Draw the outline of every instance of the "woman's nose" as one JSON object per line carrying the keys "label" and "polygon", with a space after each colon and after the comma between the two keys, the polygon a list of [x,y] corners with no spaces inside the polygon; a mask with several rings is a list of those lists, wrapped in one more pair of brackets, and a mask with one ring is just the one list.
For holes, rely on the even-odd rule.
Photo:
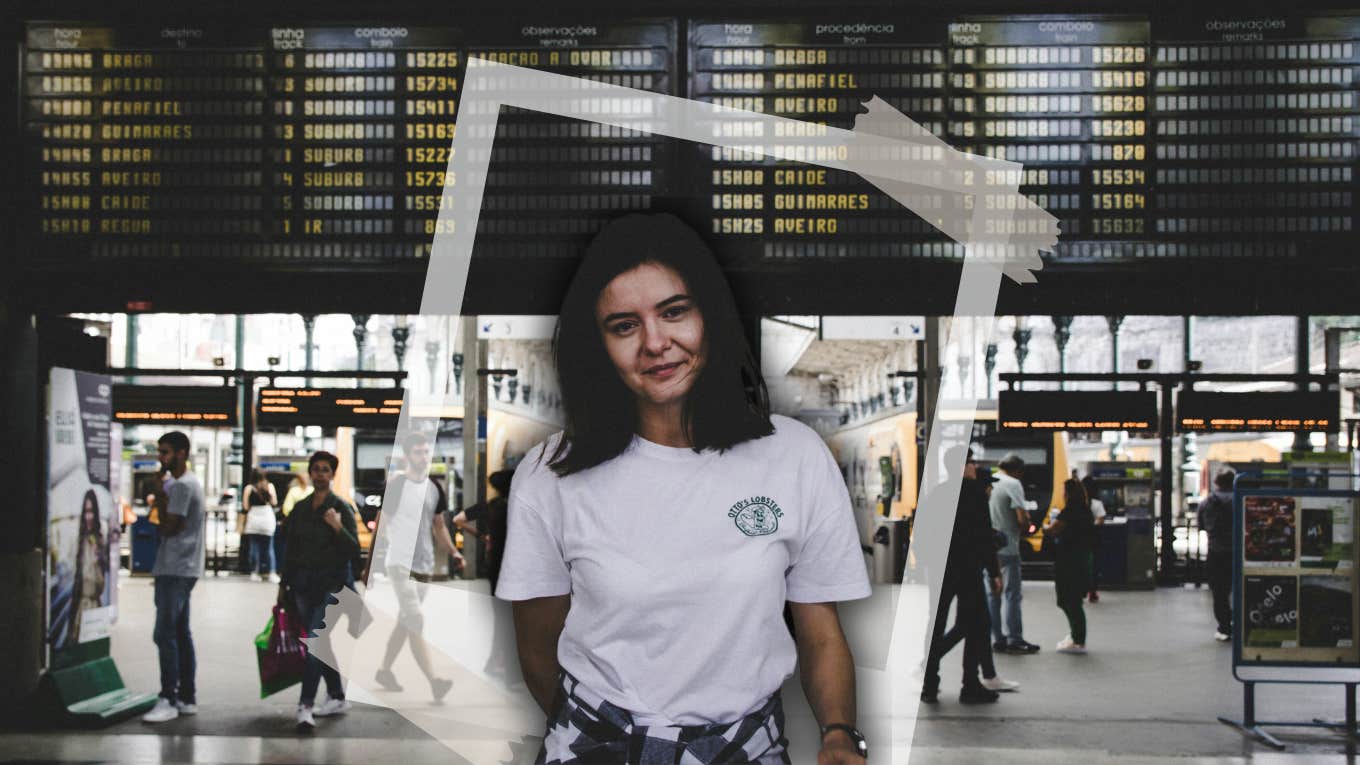
{"label": "woman's nose", "polygon": [[670,337],[664,326],[657,322],[644,322],[643,328],[644,336],[644,348],[647,352],[655,354],[664,351],[670,345]]}

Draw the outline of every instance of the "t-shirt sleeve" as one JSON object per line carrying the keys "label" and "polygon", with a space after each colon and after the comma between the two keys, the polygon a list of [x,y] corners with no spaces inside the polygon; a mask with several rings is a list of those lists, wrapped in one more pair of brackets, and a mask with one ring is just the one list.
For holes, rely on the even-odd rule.
{"label": "t-shirt sleeve", "polygon": [[495,594],[498,598],[511,601],[565,595],[571,593],[571,580],[561,544],[560,523],[550,523],[539,510],[528,504],[515,499],[512,493],[508,515],[508,531],[498,584]]}
{"label": "t-shirt sleeve", "polygon": [[812,516],[804,528],[804,537],[786,576],[787,600],[801,603],[834,602],[864,598],[871,594],[864,557],[848,491],[841,474],[829,450],[819,440],[810,446],[819,452],[811,461],[809,501],[805,505]]}
{"label": "t-shirt sleeve", "polygon": [[168,514],[184,517],[187,517],[192,497],[192,491],[187,482],[179,481],[169,487],[167,494],[168,501],[166,510]]}

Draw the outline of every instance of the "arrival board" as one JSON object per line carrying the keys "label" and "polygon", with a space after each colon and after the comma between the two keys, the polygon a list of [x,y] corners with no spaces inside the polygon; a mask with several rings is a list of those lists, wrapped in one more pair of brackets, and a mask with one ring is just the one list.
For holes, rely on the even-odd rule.
{"label": "arrival board", "polygon": [[[682,38],[679,19],[561,22],[452,19],[447,26],[345,25],[167,27],[34,23],[27,25],[21,61],[26,264],[40,270],[74,269],[92,259],[307,263],[307,269],[402,263],[417,271],[439,227],[438,213],[458,187],[444,178],[470,55],[797,120],[784,133],[851,127],[874,95],[959,149],[1025,164],[1022,190],[1061,220],[1057,261],[1079,263],[1198,261],[1208,258],[1341,258],[1354,234],[1359,20],[1349,15],[1254,14],[1183,15],[959,16],[929,20],[900,14],[793,21],[712,18],[689,21]],[[949,238],[854,175],[707,145],[676,147],[645,132],[506,108],[501,115],[478,231],[478,251],[500,257],[571,258],[607,218],[670,198],[691,212],[725,257],[761,266],[853,257],[939,262],[962,254]],[[772,143],[789,136],[756,135],[757,124],[737,118],[711,126],[722,135]],[[640,101],[633,104],[640,129],[650,117]]]}

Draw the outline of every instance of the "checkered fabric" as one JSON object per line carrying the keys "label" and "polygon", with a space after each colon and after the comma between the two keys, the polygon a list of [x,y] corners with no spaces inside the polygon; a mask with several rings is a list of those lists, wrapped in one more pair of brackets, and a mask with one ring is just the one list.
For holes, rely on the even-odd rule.
{"label": "checkered fabric", "polygon": [[564,673],[555,712],[549,724],[543,748],[536,761],[537,765],[584,765],[588,764],[629,765],[730,765],[749,763],[760,765],[788,765],[787,740],[784,735],[784,717],[781,697],[777,692],[758,710],[733,723],[683,726],[652,726],[638,724],[630,712],[592,695],[573,677]]}

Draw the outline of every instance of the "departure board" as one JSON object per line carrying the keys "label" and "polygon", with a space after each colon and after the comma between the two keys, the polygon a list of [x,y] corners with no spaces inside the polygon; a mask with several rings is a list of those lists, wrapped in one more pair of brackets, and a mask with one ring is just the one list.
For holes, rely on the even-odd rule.
{"label": "departure board", "polygon": [[289,428],[301,425],[329,427],[348,426],[383,428],[395,428],[403,402],[404,390],[400,388],[385,389],[371,388],[264,388],[259,391],[255,404],[255,422],[259,428]]}
{"label": "departure board", "polygon": [[950,23],[950,140],[958,149],[1024,164],[1021,191],[1060,220],[1059,257],[1080,258],[1118,256],[1147,235],[1149,127],[1148,123],[1150,27],[1146,19],[1087,16],[1027,18],[964,18]]}
{"label": "departure board", "polygon": [[[478,226],[477,253],[503,257],[576,258],[589,240],[607,221],[623,213],[651,208],[654,197],[669,192],[674,158],[670,140],[637,130],[508,107],[500,115]],[[674,21],[626,21],[606,23],[536,23],[532,19],[523,24],[480,26],[467,55],[654,93],[676,93],[676,26]],[[654,119],[645,100],[622,99],[610,105],[642,127]]]}
{"label": "departure board", "polygon": [[461,71],[461,35],[456,29],[378,26],[273,28],[269,30],[270,61],[272,236],[288,256],[344,258],[351,261],[427,255],[444,192],[445,168],[454,131]]}
{"label": "departure board", "polygon": [[1360,39],[1360,21],[1353,17],[1301,17],[1282,12],[1238,17],[1205,17],[1161,23],[1157,28],[1153,116],[1157,133],[1155,221],[1158,255],[1293,256],[1326,242],[1351,250],[1355,210],[1353,189],[1360,107],[1354,91]]}
{"label": "departure board", "polygon": [[133,253],[129,242],[157,242],[154,250],[136,249],[137,254],[172,255],[209,250],[220,243],[262,241],[265,232],[265,61],[256,36],[227,29],[118,29],[90,26],[47,26],[28,29],[23,75],[24,127],[31,146],[30,182],[40,195],[30,223],[41,237],[67,253],[82,250],[110,256]]}
{"label": "departure board", "polygon": [[[811,23],[693,22],[689,32],[690,98],[728,107],[795,119],[811,124],[794,130],[817,130],[823,125],[851,130],[866,101],[876,95],[936,135],[944,137],[946,107],[945,24],[877,18]],[[708,216],[712,234],[730,254],[755,253],[764,258],[909,257],[946,257],[960,254],[949,238],[856,175],[800,162],[768,159],[730,148],[699,146],[694,203]],[[777,145],[781,136],[756,135],[758,124],[730,120],[712,127],[718,134],[752,139],[752,143]]]}

